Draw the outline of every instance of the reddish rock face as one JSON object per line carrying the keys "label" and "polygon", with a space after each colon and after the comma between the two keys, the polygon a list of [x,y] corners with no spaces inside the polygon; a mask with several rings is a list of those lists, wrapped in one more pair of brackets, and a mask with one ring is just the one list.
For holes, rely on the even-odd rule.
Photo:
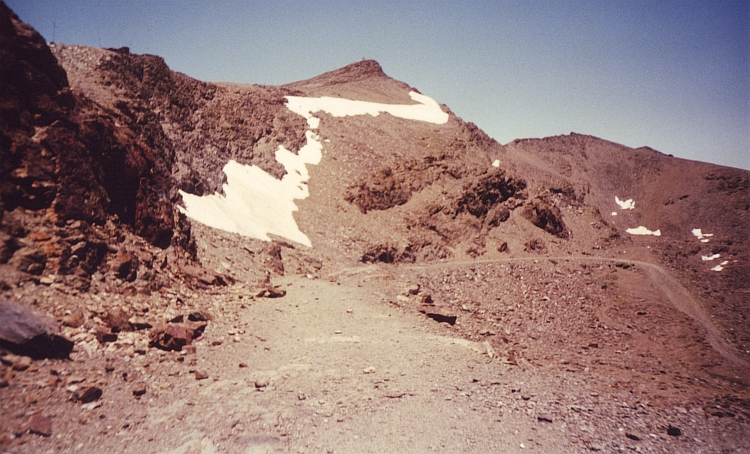
{"label": "reddish rock face", "polygon": [[[8,213],[18,208],[42,215],[58,226],[74,221],[103,225],[107,219],[115,219],[116,225],[125,224],[152,244],[165,248],[170,245],[174,227],[172,195],[175,191],[169,171],[173,157],[172,151],[153,147],[126,125],[128,120],[70,89],[67,76],[40,35],[16,16],[5,4],[0,4],[0,117],[0,212]],[[9,220],[2,223],[2,259],[25,273],[41,274],[45,267],[45,258],[30,253],[17,242],[29,232],[14,228]],[[79,255],[78,251],[56,253],[66,264],[60,271],[74,273],[78,268],[89,275],[99,267],[104,252],[99,249],[69,264],[66,256]]]}

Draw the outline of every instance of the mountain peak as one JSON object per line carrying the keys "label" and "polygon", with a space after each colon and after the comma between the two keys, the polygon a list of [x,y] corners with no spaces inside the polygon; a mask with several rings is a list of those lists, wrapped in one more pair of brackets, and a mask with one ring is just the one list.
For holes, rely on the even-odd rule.
{"label": "mountain peak", "polygon": [[380,64],[374,60],[363,59],[332,71],[327,72],[309,79],[288,84],[283,87],[301,92],[308,96],[330,96],[389,103],[412,103],[408,96],[408,92],[413,89],[406,84],[395,80],[385,74]]}
{"label": "mountain peak", "polygon": [[378,62],[374,60],[368,60],[364,59],[358,62],[352,63],[341,68],[327,72],[313,78],[289,84],[291,86],[301,85],[313,87],[314,86],[318,87],[336,85],[355,82],[373,78],[387,78],[387,76]]}

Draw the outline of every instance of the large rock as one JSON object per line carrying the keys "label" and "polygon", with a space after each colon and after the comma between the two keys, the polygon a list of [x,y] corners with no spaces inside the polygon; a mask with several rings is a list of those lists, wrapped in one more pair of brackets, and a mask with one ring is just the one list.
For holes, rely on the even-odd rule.
{"label": "large rock", "polygon": [[207,325],[207,322],[187,322],[185,323],[174,323],[157,325],[150,331],[149,336],[151,345],[163,350],[172,350],[181,351],[183,346],[191,345],[193,340],[201,336]]}
{"label": "large rock", "polygon": [[30,308],[15,301],[0,298],[0,347],[19,355],[28,356],[35,359],[50,358],[67,358],[75,343],[59,335],[59,325],[50,317],[34,311]]}

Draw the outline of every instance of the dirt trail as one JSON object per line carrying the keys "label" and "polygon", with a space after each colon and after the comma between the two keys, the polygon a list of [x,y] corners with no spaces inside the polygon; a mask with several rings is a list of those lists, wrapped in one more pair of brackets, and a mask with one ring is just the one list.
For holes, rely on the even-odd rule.
{"label": "dirt trail", "polygon": [[[288,292],[282,299],[238,300],[231,290],[214,296],[226,308],[209,327],[196,353],[195,370],[208,372],[209,380],[195,380],[192,374],[175,376],[175,388],[183,390],[172,398],[149,402],[141,423],[130,434],[134,441],[124,451],[141,453],[145,445],[148,452],[191,453],[237,452],[244,453],[292,452],[351,453],[430,452],[577,452],[638,447],[657,452],[674,452],[676,440],[659,431],[657,420],[687,423],[692,415],[671,411],[641,410],[632,400],[632,388],[617,389],[618,378],[569,366],[532,364],[525,360],[516,365],[507,364],[486,348],[488,344],[460,339],[457,327],[431,321],[410,310],[388,304],[400,289],[389,267],[367,266],[338,273],[328,280],[289,276],[274,281]],[[657,275],[672,300],[680,289],[668,278]],[[651,435],[636,442],[625,436],[626,430]]]}
{"label": "dirt trail", "polygon": [[[382,303],[385,297],[369,286],[367,272],[342,284],[293,276],[278,281],[288,292],[284,298],[255,301],[235,320],[219,320],[206,332],[206,340],[199,348],[197,369],[210,371],[211,379],[197,382],[188,375],[184,383],[189,392],[165,407],[153,408],[143,426],[146,445],[172,453],[211,452],[359,452],[513,452],[529,446],[540,452],[569,452],[575,449],[560,437],[566,426],[538,421],[532,402],[524,411],[512,411],[515,401],[526,402],[522,397],[546,395],[541,382],[524,384],[517,380],[518,369],[489,358],[485,345],[453,337],[449,329]],[[244,324],[252,327],[252,334],[237,334],[243,339],[236,343],[230,338],[219,346],[208,346],[216,339]],[[174,422],[195,430],[180,442],[174,439]],[[142,452],[142,444],[132,444],[129,452]],[[512,410],[504,414],[503,406]]]}
{"label": "dirt trail", "polygon": [[[550,357],[519,355],[515,364],[509,364],[507,352],[492,353],[484,339],[474,342],[461,337],[463,326],[438,323],[421,315],[412,306],[392,304],[407,285],[399,280],[405,267],[376,265],[348,269],[322,280],[291,273],[272,282],[287,292],[282,298],[252,298],[245,284],[211,289],[187,296],[208,306],[214,317],[192,353],[152,349],[111,365],[114,372],[97,371],[106,395],[91,407],[70,403],[55,417],[55,437],[33,437],[16,452],[106,452],[194,454],[231,453],[323,453],[528,452],[561,453],[600,451],[691,452],[718,445],[741,450],[748,447],[741,401],[723,402],[738,418],[710,416],[718,401],[707,399],[701,389],[733,386],[716,380],[698,382],[680,368],[656,374],[633,370],[610,355],[558,352],[559,345],[548,344]],[[655,272],[670,299],[681,298],[680,285]],[[133,388],[141,379],[146,385],[146,393],[134,398]],[[666,429],[675,426],[690,436],[669,436]],[[85,363],[86,353],[76,355],[72,365]],[[523,350],[526,338],[507,347]],[[615,260],[585,257],[572,259],[596,261]],[[437,267],[459,266],[456,262],[431,265]]]}

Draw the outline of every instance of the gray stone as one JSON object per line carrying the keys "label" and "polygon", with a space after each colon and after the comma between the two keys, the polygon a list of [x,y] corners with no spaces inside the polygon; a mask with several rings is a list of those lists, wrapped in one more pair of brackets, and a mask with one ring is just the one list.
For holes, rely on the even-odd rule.
{"label": "gray stone", "polygon": [[49,358],[67,358],[75,344],[59,334],[60,328],[56,321],[49,316],[39,313],[20,303],[12,300],[0,299],[0,346],[16,354],[36,359]]}

